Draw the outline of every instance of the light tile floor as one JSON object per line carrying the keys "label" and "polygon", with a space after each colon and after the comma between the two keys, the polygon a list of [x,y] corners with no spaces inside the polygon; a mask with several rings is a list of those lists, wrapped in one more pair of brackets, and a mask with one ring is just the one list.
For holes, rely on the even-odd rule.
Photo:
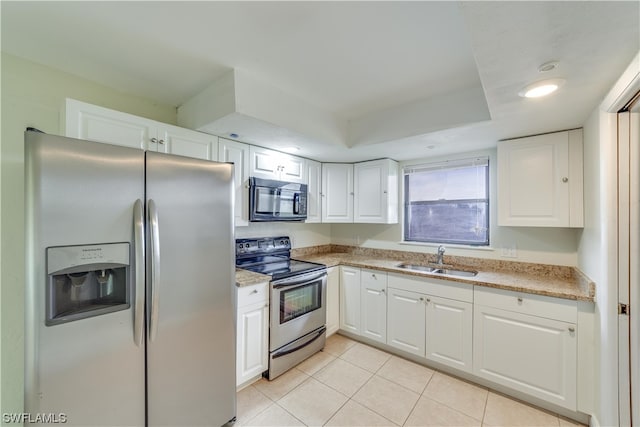
{"label": "light tile floor", "polygon": [[273,381],[261,380],[238,392],[237,426],[466,426],[544,426],[565,427],[581,425],[555,415],[511,399],[482,387],[427,368],[339,335],[333,335],[327,339],[325,349]]}

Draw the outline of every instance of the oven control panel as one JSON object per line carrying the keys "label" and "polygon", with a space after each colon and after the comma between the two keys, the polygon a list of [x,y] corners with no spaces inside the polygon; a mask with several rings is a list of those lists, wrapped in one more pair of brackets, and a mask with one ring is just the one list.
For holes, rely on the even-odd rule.
{"label": "oven control panel", "polygon": [[282,236],[280,237],[257,238],[241,239],[236,239],[236,255],[263,255],[277,252],[290,251],[291,247],[291,242],[288,236]]}

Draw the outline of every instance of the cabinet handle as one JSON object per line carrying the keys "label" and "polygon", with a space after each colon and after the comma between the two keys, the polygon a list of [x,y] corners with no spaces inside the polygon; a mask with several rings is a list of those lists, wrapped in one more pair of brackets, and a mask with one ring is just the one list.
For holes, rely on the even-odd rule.
{"label": "cabinet handle", "polygon": [[563,183],[567,183],[568,182],[568,178],[567,177],[563,177],[562,180]]}
{"label": "cabinet handle", "polygon": [[381,294],[385,294],[386,293],[385,289],[381,289]]}
{"label": "cabinet handle", "polygon": [[257,294],[258,292],[258,291],[254,289],[254,290],[251,291],[250,294]]}
{"label": "cabinet handle", "polygon": [[165,141],[161,139],[157,142],[159,142],[159,144],[164,144]]}
{"label": "cabinet handle", "polygon": [[383,190],[383,194],[387,194],[387,193],[386,189],[384,192]]}
{"label": "cabinet handle", "polygon": [[518,297],[517,300],[520,305],[523,301],[523,298],[522,297]]}
{"label": "cabinet handle", "polygon": [[354,192],[350,192],[350,195],[353,196],[354,194]]}
{"label": "cabinet handle", "polygon": [[150,142],[155,143],[156,143],[159,141],[154,137],[150,139]]}
{"label": "cabinet handle", "polygon": [[570,327],[568,328],[569,332],[573,333],[574,331],[575,333],[575,329],[574,327]]}
{"label": "cabinet handle", "polygon": [[424,298],[422,297],[420,297],[419,300],[423,302],[424,302]]}
{"label": "cabinet handle", "polygon": [[431,302],[430,298],[427,298],[426,301],[427,303]]}

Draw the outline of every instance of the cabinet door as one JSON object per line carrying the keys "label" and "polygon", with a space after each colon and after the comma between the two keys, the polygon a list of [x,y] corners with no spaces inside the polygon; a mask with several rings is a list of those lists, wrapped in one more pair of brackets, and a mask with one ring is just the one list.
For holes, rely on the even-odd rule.
{"label": "cabinet door", "polygon": [[473,352],[474,374],[574,411],[576,410],[576,339],[575,324],[503,310],[476,304],[474,311],[474,348]]}
{"label": "cabinet door", "polygon": [[372,270],[361,270],[361,333],[362,335],[379,342],[386,343],[386,330],[387,320],[386,316],[387,310],[387,298],[386,294],[387,284],[387,275],[383,272]]}
{"label": "cabinet door", "polygon": [[[66,118],[65,135],[69,137],[118,145],[145,150],[149,148],[150,140],[156,136],[155,122],[125,113],[73,100],[66,99]],[[150,148],[155,152],[155,148]]]}
{"label": "cabinet door", "polygon": [[285,181],[307,184],[307,177],[305,173],[305,159],[280,153],[279,154],[279,162],[281,167],[280,174],[280,180]]}
{"label": "cabinet door", "polygon": [[278,153],[272,150],[254,146],[250,146],[250,165],[249,172],[251,177],[256,177],[265,179],[280,180],[280,171],[281,165],[280,165]]}
{"label": "cabinet door", "polygon": [[388,287],[387,314],[388,319],[387,344],[407,352],[423,357],[425,356],[425,296],[419,293],[406,291]]}
{"label": "cabinet door", "polygon": [[248,184],[249,174],[249,145],[229,140],[223,138],[219,138],[218,158],[220,162],[228,162],[234,164],[234,175],[235,203],[234,207],[235,221],[235,226],[246,226],[249,224],[248,217],[249,206],[248,208],[249,196]]}
{"label": "cabinet door", "polygon": [[472,372],[473,305],[470,303],[432,296],[426,296],[426,357],[437,362],[468,372]]}
{"label": "cabinet door", "polygon": [[216,161],[218,158],[218,138],[219,137],[173,126],[167,126],[158,128],[157,137],[159,147],[158,151],[162,151],[167,153],[189,157]]}
{"label": "cabinet door", "polygon": [[[559,227],[582,226],[582,214],[574,211],[572,216],[570,201],[580,199],[579,206],[574,206],[574,210],[582,210],[582,141],[575,138],[575,132],[571,131],[572,140],[571,149],[571,170],[570,166],[570,133],[566,131],[512,140],[498,142],[498,224],[502,226],[532,226]],[[575,197],[579,191],[579,197]]]}
{"label": "cabinet door", "polygon": [[331,223],[353,223],[353,165],[349,164],[326,163],[322,165],[322,222]]}
{"label": "cabinet door", "polygon": [[340,269],[341,273],[340,280],[340,329],[351,332],[358,335],[361,333],[360,318],[360,269],[351,267],[342,266]]}
{"label": "cabinet door", "polygon": [[308,186],[307,215],[306,223],[317,223],[321,222],[321,193],[322,171],[321,163],[309,160],[305,160],[306,176],[306,181]]}
{"label": "cabinet door", "polygon": [[340,271],[339,267],[331,267],[327,269],[328,276],[327,285],[327,309],[326,332],[327,336],[337,332],[340,326]]}
{"label": "cabinet door", "polygon": [[237,368],[236,385],[240,385],[258,376],[268,368],[268,306],[266,302],[255,304],[239,308],[237,318]]}
{"label": "cabinet door", "polygon": [[389,159],[383,159],[374,161],[358,163],[354,164],[354,223],[397,223],[398,218],[397,183],[397,163]]}

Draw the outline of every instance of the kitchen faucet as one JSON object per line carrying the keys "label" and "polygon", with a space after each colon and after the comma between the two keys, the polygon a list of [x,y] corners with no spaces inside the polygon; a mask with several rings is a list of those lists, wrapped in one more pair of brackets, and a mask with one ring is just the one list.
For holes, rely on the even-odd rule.
{"label": "kitchen faucet", "polygon": [[436,263],[439,265],[443,265],[443,258],[445,251],[445,250],[444,246],[440,245],[437,250],[437,259]]}

